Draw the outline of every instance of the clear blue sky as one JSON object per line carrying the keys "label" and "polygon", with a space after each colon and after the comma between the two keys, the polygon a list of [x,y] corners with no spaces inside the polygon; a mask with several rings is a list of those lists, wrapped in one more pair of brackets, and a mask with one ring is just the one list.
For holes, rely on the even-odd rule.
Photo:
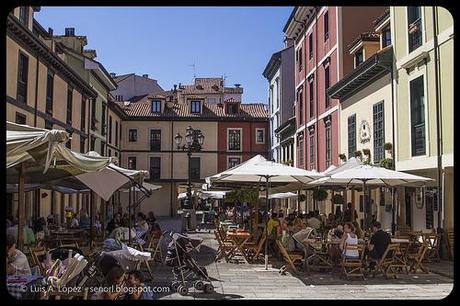
{"label": "clear blue sky", "polygon": [[226,85],[240,84],[244,87],[243,102],[260,102],[267,103],[267,82],[262,73],[272,53],[276,52],[283,48],[283,28],[292,10],[292,7],[133,7],[50,7],[42,6],[41,11],[35,14],[35,18],[46,29],[53,28],[55,35],[64,34],[64,27],[75,27],[75,35],[86,35],[88,42],[86,49],[97,49],[97,59],[106,67],[107,71],[122,74],[134,72],[139,75],[146,74],[158,80],[163,89],[168,90],[176,83],[190,84],[193,78],[193,69],[190,65],[195,64],[197,77],[227,76]]}

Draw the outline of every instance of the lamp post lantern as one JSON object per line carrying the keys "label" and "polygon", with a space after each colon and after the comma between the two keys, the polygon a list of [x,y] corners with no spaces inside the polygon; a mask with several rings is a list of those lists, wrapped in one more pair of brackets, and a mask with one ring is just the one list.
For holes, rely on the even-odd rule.
{"label": "lamp post lantern", "polygon": [[192,152],[200,152],[205,138],[201,131],[198,132],[198,135],[194,135],[194,129],[189,125],[186,130],[185,137],[185,142],[182,146],[183,137],[178,132],[174,138],[178,150],[186,151],[188,159],[188,174],[187,189],[186,198],[184,202],[183,212],[183,216],[189,213],[190,217],[190,222],[188,228],[194,230],[196,227],[196,214],[192,199],[192,184],[191,179],[192,175],[191,170],[191,160]]}

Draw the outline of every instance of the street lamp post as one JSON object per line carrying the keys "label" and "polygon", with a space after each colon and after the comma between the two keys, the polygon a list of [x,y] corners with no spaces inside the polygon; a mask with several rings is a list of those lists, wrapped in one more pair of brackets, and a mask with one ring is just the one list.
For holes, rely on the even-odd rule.
{"label": "street lamp post", "polygon": [[174,137],[176,144],[177,150],[182,150],[187,152],[188,162],[188,173],[187,190],[185,204],[183,210],[183,216],[186,212],[190,214],[190,218],[191,220],[189,229],[195,229],[196,217],[195,211],[192,200],[192,193],[191,170],[191,160],[192,152],[197,152],[201,151],[202,146],[204,142],[204,136],[200,130],[195,140],[194,133],[194,129],[189,125],[186,130],[185,137],[185,144],[181,145],[183,137],[178,132]]}

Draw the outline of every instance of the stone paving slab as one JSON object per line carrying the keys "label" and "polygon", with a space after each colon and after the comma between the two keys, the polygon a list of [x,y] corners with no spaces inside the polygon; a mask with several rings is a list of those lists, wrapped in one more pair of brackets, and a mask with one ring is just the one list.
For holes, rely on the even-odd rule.
{"label": "stone paving slab", "polygon": [[[203,245],[200,253],[194,255],[199,264],[205,266],[215,288],[216,294],[206,294],[197,292],[192,288],[188,296],[181,296],[176,292],[159,295],[159,299],[217,299],[221,300],[228,299],[359,299],[441,299],[448,295],[453,288],[453,279],[440,274],[432,273],[427,274],[423,273],[404,275],[399,275],[397,279],[387,279],[382,276],[371,277],[364,280],[348,280],[340,279],[338,275],[323,273],[313,273],[309,275],[303,272],[296,274],[287,273],[281,276],[276,268],[265,269],[264,264],[235,264],[223,262],[214,262],[217,245],[212,233],[198,233],[189,235],[203,238]],[[155,277],[153,284],[157,283],[166,284],[172,281],[171,268],[157,263],[154,268]],[[443,263],[443,267],[448,270],[449,266]]]}

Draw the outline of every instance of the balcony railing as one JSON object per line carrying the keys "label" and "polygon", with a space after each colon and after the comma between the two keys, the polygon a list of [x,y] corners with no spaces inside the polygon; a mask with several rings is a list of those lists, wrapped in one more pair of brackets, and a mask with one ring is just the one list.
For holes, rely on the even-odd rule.
{"label": "balcony railing", "polygon": [[417,156],[426,154],[426,149],[425,128],[425,123],[420,123],[422,124],[414,125],[412,128],[412,143],[413,147],[412,150],[412,154],[413,156]]}

